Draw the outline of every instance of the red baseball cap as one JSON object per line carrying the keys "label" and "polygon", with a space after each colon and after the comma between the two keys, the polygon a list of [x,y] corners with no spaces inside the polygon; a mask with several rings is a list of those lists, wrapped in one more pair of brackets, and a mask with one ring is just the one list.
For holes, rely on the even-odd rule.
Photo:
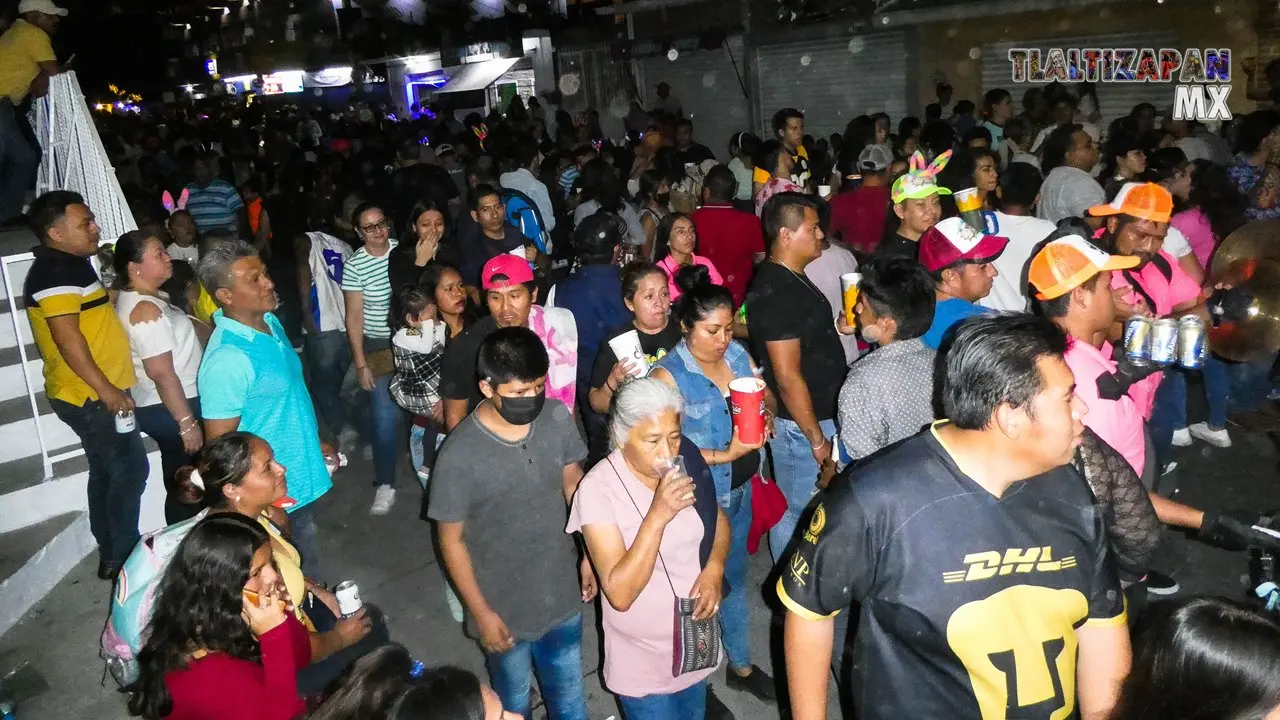
{"label": "red baseball cap", "polygon": [[[485,290],[509,287],[534,281],[534,276],[528,261],[522,256],[517,256],[510,254],[503,254],[494,257],[487,261],[483,267],[481,277],[482,288]],[[495,280],[494,276],[503,275],[505,279]]]}
{"label": "red baseball cap", "polygon": [[981,233],[957,216],[940,221],[921,236],[918,249],[919,261],[931,274],[960,261],[969,261],[977,263],[990,262],[999,256],[1008,244],[1008,238]]}

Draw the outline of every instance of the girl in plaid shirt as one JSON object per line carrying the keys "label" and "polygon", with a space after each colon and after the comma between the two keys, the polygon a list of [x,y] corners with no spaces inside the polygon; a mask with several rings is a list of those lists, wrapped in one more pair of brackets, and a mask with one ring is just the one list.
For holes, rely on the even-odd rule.
{"label": "girl in plaid shirt", "polygon": [[436,319],[437,309],[434,300],[414,284],[401,289],[396,297],[394,323],[398,328],[392,339],[392,348],[396,370],[389,387],[393,400],[402,408],[415,415],[411,433],[410,449],[420,482],[425,490],[430,470],[425,464],[423,443],[426,425],[433,416],[439,421],[441,414],[441,403],[439,393],[440,374],[447,328],[443,321]]}

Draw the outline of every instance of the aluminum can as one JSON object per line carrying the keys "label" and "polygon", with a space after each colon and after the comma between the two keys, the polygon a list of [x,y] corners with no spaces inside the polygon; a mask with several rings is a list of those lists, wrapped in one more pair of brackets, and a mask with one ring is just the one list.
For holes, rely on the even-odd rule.
{"label": "aluminum can", "polygon": [[1205,323],[1198,317],[1190,315],[1178,319],[1178,339],[1177,364],[1181,367],[1189,369],[1199,369],[1203,367],[1207,353],[1207,344]]}
{"label": "aluminum can", "polygon": [[1171,318],[1164,318],[1152,322],[1150,352],[1150,362],[1163,367],[1171,365],[1177,360],[1178,333],[1178,322]]}
{"label": "aluminum can", "polygon": [[360,596],[358,587],[355,582],[347,580],[340,583],[335,590],[335,595],[337,599],[341,616],[344,618],[352,616],[362,608],[362,602]]}
{"label": "aluminum can", "polygon": [[133,411],[124,411],[116,414],[115,419],[115,429],[118,434],[127,434],[133,432],[136,428],[136,419]]}
{"label": "aluminum can", "polygon": [[1152,321],[1144,315],[1134,315],[1126,320],[1123,332],[1123,351],[1126,357],[1132,364],[1142,366],[1151,363],[1151,339]]}

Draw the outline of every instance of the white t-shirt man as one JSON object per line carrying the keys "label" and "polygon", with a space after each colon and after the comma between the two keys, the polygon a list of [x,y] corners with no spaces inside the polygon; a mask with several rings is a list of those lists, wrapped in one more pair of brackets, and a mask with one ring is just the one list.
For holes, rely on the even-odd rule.
{"label": "white t-shirt man", "polygon": [[1046,176],[1041,189],[1040,202],[1037,208],[1037,217],[1055,223],[1065,218],[1082,216],[1088,208],[1106,203],[1105,191],[1100,183],[1087,172],[1071,166],[1064,165],[1055,168]]}
{"label": "white t-shirt man", "polygon": [[311,310],[316,327],[322,332],[345,329],[345,303],[340,284],[346,264],[353,254],[351,247],[340,239],[321,232],[307,232],[310,242],[310,251],[308,261],[312,279],[311,288]]}
{"label": "white t-shirt man", "polygon": [[1036,217],[1008,215],[997,210],[994,214],[995,222],[992,234],[1008,238],[1009,242],[1002,254],[992,262],[998,273],[987,296],[977,301],[980,306],[991,309],[1010,312],[1027,312],[1027,298],[1024,292],[1023,274],[1035,245],[1057,229],[1054,223]]}

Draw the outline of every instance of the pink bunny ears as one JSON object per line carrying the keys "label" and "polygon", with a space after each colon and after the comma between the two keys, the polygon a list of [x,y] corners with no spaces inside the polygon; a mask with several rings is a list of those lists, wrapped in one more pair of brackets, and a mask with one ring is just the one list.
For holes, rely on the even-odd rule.
{"label": "pink bunny ears", "polygon": [[949,149],[936,157],[932,163],[926,165],[926,156],[918,150],[910,157],[908,172],[930,179],[934,178],[945,168],[952,156],[953,151]]}
{"label": "pink bunny ears", "polygon": [[189,191],[184,188],[176,203],[169,191],[165,191],[162,196],[162,205],[170,215],[179,210],[185,210],[189,199]]}

